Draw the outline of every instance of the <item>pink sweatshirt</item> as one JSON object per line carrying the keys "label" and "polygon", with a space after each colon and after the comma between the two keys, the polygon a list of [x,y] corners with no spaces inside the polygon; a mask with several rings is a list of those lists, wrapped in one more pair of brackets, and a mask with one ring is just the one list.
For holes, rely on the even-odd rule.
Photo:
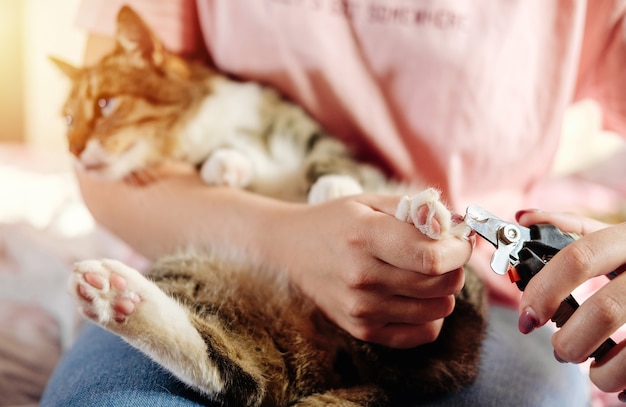
{"label": "pink sweatshirt", "polygon": [[[462,214],[469,203],[477,204],[509,220],[518,209],[530,207],[553,208],[555,194],[540,181],[548,174],[558,144],[564,110],[574,100],[588,97],[596,99],[604,109],[605,127],[626,134],[626,42],[623,1],[600,0],[588,7],[586,0],[515,0],[496,2],[489,0],[253,0],[84,0],[79,11],[79,24],[96,34],[113,35],[118,6],[128,3],[141,14],[173,52],[190,52],[204,42],[217,67],[237,76],[270,84],[308,109],[328,129],[351,145],[363,157],[377,162],[397,176],[440,187],[449,205]],[[481,242],[472,261],[488,280],[494,294],[513,304],[520,294],[507,278],[493,274],[487,265],[493,248]],[[590,199],[590,189],[564,188],[559,190],[558,202],[582,207]]]}

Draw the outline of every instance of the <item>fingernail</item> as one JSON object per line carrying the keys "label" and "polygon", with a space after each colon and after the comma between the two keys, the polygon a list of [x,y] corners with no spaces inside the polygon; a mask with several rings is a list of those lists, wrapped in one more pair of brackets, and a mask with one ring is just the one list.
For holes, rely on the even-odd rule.
{"label": "fingernail", "polygon": [[562,364],[569,363],[561,357],[560,356],[556,351],[556,350],[553,351],[554,357],[559,363],[564,363]]}
{"label": "fingernail", "polygon": [[532,332],[539,324],[538,319],[535,314],[533,310],[528,307],[520,316],[518,322],[518,328],[520,332],[524,334],[528,334]]}
{"label": "fingernail", "polygon": [[540,209],[536,209],[530,208],[531,209],[526,209],[520,210],[515,213],[515,218],[517,222],[519,222],[522,216],[528,213],[536,213],[541,211]]}

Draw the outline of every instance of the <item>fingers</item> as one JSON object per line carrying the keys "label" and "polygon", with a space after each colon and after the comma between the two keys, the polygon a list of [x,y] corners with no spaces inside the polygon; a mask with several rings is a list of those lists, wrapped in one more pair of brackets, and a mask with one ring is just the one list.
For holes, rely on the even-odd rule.
{"label": "fingers", "polygon": [[341,316],[341,320],[335,321],[353,336],[361,340],[395,348],[410,348],[434,341],[438,336],[442,326],[444,318],[451,314],[454,309],[455,303],[454,296],[425,299],[416,299],[398,296],[382,296],[377,293],[358,293],[353,296],[347,297],[344,303],[345,308],[342,312],[334,314]]}
{"label": "fingers", "polygon": [[343,273],[342,277],[346,286],[354,290],[364,290],[392,296],[398,296],[414,298],[434,298],[456,294],[461,290],[464,284],[465,276],[463,269],[458,269],[439,275],[431,276],[408,270],[399,269],[379,261],[375,267],[360,267],[357,263]]}
{"label": "fingers", "polygon": [[443,325],[443,318],[442,319],[419,325],[395,324],[389,324],[375,330],[367,331],[372,333],[361,338],[357,335],[353,335],[359,339],[385,346],[398,349],[408,349],[435,341],[439,334]]}
{"label": "fingers", "polygon": [[560,358],[565,361],[577,363],[583,362],[592,353],[608,338],[626,322],[626,300],[624,293],[626,293],[626,275],[621,275],[611,283],[606,285],[581,305],[562,328],[553,337],[553,345]]}
{"label": "fingers", "polygon": [[575,233],[581,235],[585,235],[604,228],[608,226],[607,224],[590,218],[583,217],[578,215],[565,213],[547,212],[535,209],[517,211],[516,218],[521,225],[527,226],[546,223],[553,224],[563,231],[571,233]]}
{"label": "fingers", "polygon": [[[366,252],[378,260],[377,267],[356,266],[348,285],[362,294],[362,300],[345,313],[351,317],[340,326],[349,327],[349,333],[360,339],[396,348],[408,348],[434,341],[439,334],[443,321],[454,309],[454,295],[462,289],[464,282],[464,273],[461,267],[468,261],[472,251],[472,242],[455,238],[433,240],[425,236],[411,224],[399,221],[394,217],[399,197],[365,195],[358,197],[366,207],[375,209],[379,214],[367,218],[362,234],[353,240],[354,246],[364,246]],[[374,294],[385,294],[384,298]]]}
{"label": "fingers", "polygon": [[530,282],[527,286],[520,304],[520,311],[529,318],[535,319],[536,325],[541,325],[548,321],[556,311],[561,301],[565,298],[576,288],[590,278],[601,275],[610,273],[626,262],[626,254],[624,250],[626,231],[626,223],[618,226],[603,229],[588,235],[567,246],[558,253],[546,265]]}
{"label": "fingers", "polygon": [[366,329],[374,328],[389,324],[406,324],[417,325],[427,323],[448,316],[454,309],[455,301],[453,296],[417,300],[409,298],[397,296],[390,297],[362,296],[359,300],[353,301],[346,313],[350,317],[352,325]]}
{"label": "fingers", "polygon": [[626,389],[626,369],[622,368],[626,365],[626,340],[616,345],[600,362],[592,362],[590,370],[590,377],[593,383],[601,390],[605,392],[617,392]]}
{"label": "fingers", "polygon": [[410,271],[393,269],[388,271],[389,276],[387,287],[387,293],[412,298],[418,298],[422,299],[442,297],[457,294],[463,288],[465,280],[465,274],[463,269],[454,270],[438,276],[427,276]]}
{"label": "fingers", "polygon": [[[307,215],[296,218],[303,230],[310,230],[317,238],[306,241],[307,247],[299,253],[317,253],[303,261],[298,257],[288,258],[300,266],[288,268],[297,271],[292,278],[313,300],[329,319],[358,339],[396,348],[414,347],[435,340],[439,334],[444,318],[454,310],[454,294],[460,291],[464,283],[463,265],[468,261],[472,250],[472,242],[455,238],[432,240],[418,231],[415,226],[395,219],[395,209],[401,197],[395,197],[363,194],[334,200],[305,208]],[[325,224],[327,228],[319,228],[326,218],[334,220]]]}
{"label": "fingers", "polygon": [[409,223],[398,221],[393,214],[400,198],[383,196],[363,195],[363,203],[381,211],[380,216],[373,216],[369,218],[369,224],[362,230],[365,235],[360,237],[368,244],[367,250],[382,261],[400,269],[413,271],[428,275],[439,275],[459,268],[468,262],[472,251],[472,242],[452,237],[435,241],[425,236]]}
{"label": "fingers", "polygon": [[[577,233],[583,236],[560,251],[530,282],[526,288],[520,304],[520,330],[525,333],[546,322],[554,314],[563,298],[588,279],[610,273],[615,278],[596,292],[577,309],[552,339],[556,357],[563,362],[581,363],[620,328],[626,323],[626,274],[619,274],[624,270],[626,262],[626,223],[608,227],[604,223],[574,215],[533,211],[518,212],[517,217],[520,224],[527,225],[542,223],[551,223],[565,231]],[[617,392],[626,388],[626,370],[622,369],[626,362],[626,341],[618,344],[599,360],[591,363],[590,378],[602,391]]]}

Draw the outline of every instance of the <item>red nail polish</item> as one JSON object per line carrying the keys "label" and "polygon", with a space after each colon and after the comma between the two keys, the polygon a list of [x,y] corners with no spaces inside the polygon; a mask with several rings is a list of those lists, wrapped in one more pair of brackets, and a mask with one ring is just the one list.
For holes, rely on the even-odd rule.
{"label": "red nail polish", "polygon": [[518,322],[518,328],[520,332],[524,334],[528,334],[532,332],[539,324],[538,319],[535,315],[531,309],[526,309],[520,316]]}

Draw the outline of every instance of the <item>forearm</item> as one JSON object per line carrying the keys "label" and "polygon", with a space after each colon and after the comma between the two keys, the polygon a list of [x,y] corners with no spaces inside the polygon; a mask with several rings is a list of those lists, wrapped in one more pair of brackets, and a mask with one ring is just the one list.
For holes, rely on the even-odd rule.
{"label": "forearm", "polygon": [[253,256],[265,256],[264,260],[269,260],[270,253],[268,240],[272,236],[268,231],[275,230],[274,225],[281,211],[293,210],[296,205],[285,203],[234,189],[209,187],[193,172],[171,174],[146,186],[129,185],[123,182],[107,182],[95,180],[81,173],[77,175],[85,203],[97,221],[140,253],[152,259],[181,248],[192,247],[243,250]]}

